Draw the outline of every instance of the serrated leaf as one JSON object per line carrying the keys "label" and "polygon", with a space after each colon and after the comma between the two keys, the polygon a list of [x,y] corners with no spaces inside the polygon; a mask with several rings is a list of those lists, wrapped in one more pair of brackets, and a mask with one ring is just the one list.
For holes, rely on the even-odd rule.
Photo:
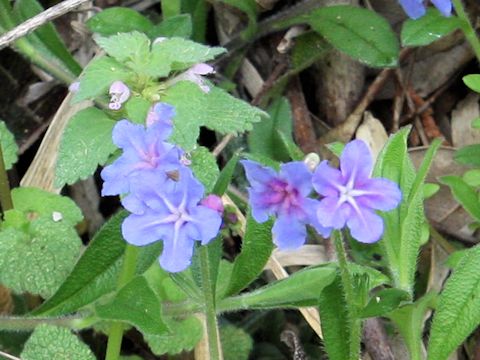
{"label": "serrated leaf", "polygon": [[89,19],[86,24],[90,31],[97,33],[104,36],[114,35],[120,33],[125,33],[133,31],[148,32],[154,27],[150,20],[136,11],[125,7],[111,7],[98,13]]}
{"label": "serrated leaf", "polygon": [[438,305],[433,319],[428,350],[428,360],[438,360],[447,359],[452,352],[462,343],[471,332],[475,330],[480,323],[480,247],[478,245],[466,251],[446,283],[444,289],[439,297]]}
{"label": "serrated leaf", "polygon": [[272,220],[261,224],[257,223],[249,213],[247,217],[247,222],[245,235],[242,242],[242,248],[241,252],[236,258],[234,262],[234,266],[228,287],[224,296],[234,295],[254,281],[263,270],[273,250],[272,234],[271,231],[273,224]]}
{"label": "serrated leaf", "polygon": [[426,14],[417,20],[409,19],[404,22],[401,33],[402,45],[405,46],[425,46],[447,35],[460,27],[461,22],[456,16],[445,17],[436,9],[428,9]]}
{"label": "serrated leaf", "polygon": [[69,329],[46,324],[43,324],[36,327],[34,331],[26,343],[20,357],[24,360],[95,360],[95,357],[87,345],[81,342]]}
{"label": "serrated leaf", "polygon": [[347,312],[347,307],[343,293],[342,283],[338,275],[333,282],[322,290],[319,296],[319,311],[321,318],[321,325],[324,338],[324,346],[330,360],[342,360],[349,359],[349,348],[347,345],[350,337],[349,326],[349,322]]}
{"label": "serrated leaf", "polygon": [[73,267],[81,249],[82,243],[75,230],[69,225],[54,222],[50,219],[41,218],[32,222],[27,232],[13,228],[7,228],[0,232],[0,282],[18,293],[29,292],[47,298],[56,291]]}
{"label": "serrated leaf", "polygon": [[196,318],[191,316],[183,320],[166,319],[166,323],[169,329],[169,332],[161,335],[144,334],[144,337],[153,353],[157,355],[168,354],[174,355],[184,351],[189,351],[193,349],[197,343],[202,339],[203,329],[201,322]]}
{"label": "serrated leaf", "polygon": [[15,210],[24,212],[29,215],[30,218],[35,217],[45,217],[51,220],[65,223],[69,225],[74,226],[84,218],[81,211],[78,207],[70,198],[45,191],[38,188],[28,187],[20,187],[12,189],[11,194]]}
{"label": "serrated leaf", "polygon": [[127,243],[122,238],[120,229],[121,224],[128,214],[126,211],[122,211],[111,218],[96,234],[76,264],[69,276],[53,296],[46,301],[38,308],[33,311],[33,315],[48,314],[60,314],[59,310],[63,307],[63,311],[67,312],[76,310],[77,306],[81,306],[86,304],[71,306],[71,310],[65,305],[71,302],[75,304],[78,299],[78,294],[87,286],[108,271],[119,260],[123,253]]}
{"label": "serrated leaf", "polygon": [[83,100],[92,99],[103,94],[107,94],[109,87],[113,82],[118,80],[128,83],[135,74],[128,68],[111,57],[104,56],[93,60],[88,64],[79,78],[80,83],[78,91],[73,95],[73,103],[77,103]]}
{"label": "serrated leaf", "polygon": [[122,63],[126,63],[131,69],[138,70],[136,66],[145,62],[145,59],[148,59],[150,51],[150,39],[144,34],[137,31],[134,31],[129,33],[119,33],[115,35],[107,37],[97,36],[95,39],[98,45],[109,55],[119,62]]}
{"label": "serrated leaf", "polygon": [[456,151],[454,158],[458,163],[473,166],[480,166],[480,144],[474,144],[463,147]]}
{"label": "serrated leaf", "polygon": [[5,165],[6,171],[12,168],[13,164],[17,162],[18,158],[17,154],[18,152],[18,147],[16,143],[15,139],[13,135],[6,126],[5,122],[0,120],[0,143],[2,148],[3,158]]}
{"label": "serrated leaf", "polygon": [[112,141],[112,132],[115,122],[106,116],[101,110],[91,107],[77,112],[68,123],[61,141],[56,167],[56,172],[55,187],[61,187],[66,184],[72,184],[80,179],[84,179],[93,174],[99,165],[105,164],[109,156],[114,152],[116,148]]}
{"label": "serrated leaf", "polygon": [[[37,29],[27,37],[37,37],[48,50],[62,62],[70,71],[73,75],[79,75],[82,69],[80,65],[76,61],[68,50],[54,26],[52,22],[49,22]],[[23,22],[44,11],[45,10],[41,4],[35,0],[20,0],[15,2],[14,11]]]}
{"label": "serrated leaf", "polygon": [[135,123],[145,125],[147,116],[151,106],[151,103],[142,97],[137,96],[132,98],[125,104],[124,108],[127,113],[127,119]]}
{"label": "serrated leaf", "polygon": [[196,177],[205,187],[206,193],[210,193],[215,185],[220,172],[217,164],[216,159],[210,151],[206,147],[199,146],[194,150],[190,153],[191,157],[191,168],[193,172]]}
{"label": "serrated leaf", "polygon": [[474,188],[467,184],[462,178],[458,176],[451,175],[449,176],[444,176],[439,179],[441,183],[448,186],[452,192],[452,193],[455,198],[474,219],[480,222],[480,202],[477,193]]}
{"label": "serrated leaf", "polygon": [[175,16],[164,19],[162,22],[154,26],[148,33],[149,37],[153,39],[159,37],[179,37],[187,39],[191,37],[192,33],[192,20],[190,14],[181,14],[176,16]]}
{"label": "serrated leaf", "polygon": [[260,121],[261,116],[266,115],[264,112],[240,100],[233,97],[219,88],[213,87],[209,93],[205,93],[194,83],[187,81],[181,81],[165,91],[162,101],[173,105],[176,109],[177,114],[174,120],[174,133],[172,137],[172,141],[178,144],[187,151],[191,150],[195,147],[197,139],[199,135],[199,129],[202,125],[221,134],[236,133],[252,130],[252,123]]}
{"label": "serrated leaf", "polygon": [[280,133],[284,134],[289,140],[293,141],[292,130],[292,115],[289,102],[284,98],[279,98],[266,110],[271,117],[262,119],[262,121],[253,125],[253,130],[249,132],[247,139],[249,147],[251,153],[264,155],[278,161],[287,161],[291,158],[283,145],[282,139],[279,137]]}
{"label": "serrated leaf", "polygon": [[102,319],[106,320],[126,322],[134,326],[143,333],[156,334],[162,334],[168,330],[162,319],[161,310],[161,305],[155,293],[150,287],[144,276],[138,276],[129,282],[116,293],[114,297],[109,303],[95,306],[95,314]]}
{"label": "serrated leaf", "polygon": [[223,355],[225,359],[234,360],[248,360],[251,352],[253,348],[253,339],[246,331],[241,328],[229,324],[220,327],[220,338],[222,346],[223,351]]}
{"label": "serrated leaf", "polygon": [[467,86],[472,90],[478,93],[480,93],[480,74],[471,74],[463,77],[462,79],[466,86]]}
{"label": "serrated leaf", "polygon": [[399,46],[397,38],[386,19],[372,11],[362,8],[345,5],[322,7],[311,12],[307,20],[314,30],[320,33],[331,45],[355,59],[368,65],[378,67],[392,67],[397,65],[399,53]]}
{"label": "serrated leaf", "polygon": [[228,309],[228,304],[234,303],[244,309],[292,308],[302,306],[313,306],[318,303],[320,294],[323,289],[334,281],[337,271],[335,267],[331,266],[322,266],[303,269],[294,273],[290,276],[284,279],[278,280],[251,292],[245,293],[233,298],[227,298],[219,302],[218,307],[221,309]]}

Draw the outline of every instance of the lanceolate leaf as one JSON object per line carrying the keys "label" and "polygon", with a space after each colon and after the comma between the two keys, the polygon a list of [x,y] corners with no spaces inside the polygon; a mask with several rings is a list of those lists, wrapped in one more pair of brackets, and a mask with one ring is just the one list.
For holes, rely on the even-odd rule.
{"label": "lanceolate leaf", "polygon": [[480,166],[480,144],[472,144],[474,145],[470,145],[460,148],[455,154],[455,160],[460,163],[463,164],[473,166]]}
{"label": "lanceolate leaf", "polygon": [[72,184],[80,179],[84,179],[93,174],[98,166],[104,164],[116,148],[112,141],[112,132],[115,122],[106,116],[101,110],[92,107],[77,112],[69,122],[62,138],[60,146],[56,168],[56,173],[55,186],[60,187],[66,184]]}
{"label": "lanceolate leaf", "polygon": [[447,281],[443,291],[439,297],[439,302],[433,320],[428,350],[428,360],[439,360],[448,359],[449,355],[462,343],[471,332],[475,330],[480,323],[480,247],[476,246],[466,251],[460,262],[456,266],[453,273]]}
{"label": "lanceolate leaf", "polygon": [[273,249],[272,236],[271,232],[272,226],[272,221],[270,221],[260,224],[255,221],[249,213],[247,220],[246,232],[242,244],[242,250],[235,260],[230,282],[225,294],[226,296],[236,294],[255,280],[262,271],[268,260]]}
{"label": "lanceolate leaf", "polygon": [[477,192],[460,177],[452,175],[450,176],[444,176],[440,178],[440,182],[445,185],[449,186],[455,198],[465,209],[468,213],[478,221],[480,221],[480,204]]}
{"label": "lanceolate leaf", "polygon": [[399,52],[399,46],[397,38],[386,19],[383,18],[374,12],[363,8],[342,5],[338,6],[322,7],[316,10],[312,11],[307,20],[314,30],[320,33],[332,46],[354,58],[368,65],[378,67],[392,67],[397,64]]}
{"label": "lanceolate leaf", "polygon": [[13,134],[9,131],[4,122],[0,120],[0,142],[2,149],[3,157],[6,169],[8,170],[12,168],[13,164],[17,161],[18,157],[17,155],[18,151],[18,147],[15,141]]}

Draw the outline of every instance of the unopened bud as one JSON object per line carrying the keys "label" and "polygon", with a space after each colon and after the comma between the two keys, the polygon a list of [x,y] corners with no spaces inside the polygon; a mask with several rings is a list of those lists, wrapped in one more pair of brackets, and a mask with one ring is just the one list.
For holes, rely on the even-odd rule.
{"label": "unopened bud", "polygon": [[304,162],[309,170],[313,172],[319,164],[320,162],[320,158],[318,154],[316,153],[308,153],[304,159]]}

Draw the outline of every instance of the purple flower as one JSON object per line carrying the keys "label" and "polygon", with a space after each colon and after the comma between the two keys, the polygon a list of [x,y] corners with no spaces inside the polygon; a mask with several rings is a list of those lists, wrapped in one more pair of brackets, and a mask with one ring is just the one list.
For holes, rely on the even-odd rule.
{"label": "purple flower", "polygon": [[151,107],[149,111],[146,119],[146,123],[147,127],[155,123],[159,122],[164,124],[170,127],[172,126],[172,120],[176,114],[175,109],[173,106],[166,103],[156,103]]}
{"label": "purple flower", "polygon": [[[190,169],[185,167],[180,169],[178,181],[171,181],[169,186],[165,187],[165,180],[153,172],[143,174],[132,181],[132,193],[121,202],[125,207],[133,213],[125,219],[122,225],[122,232],[125,239],[128,243],[138,246],[147,245],[159,240],[163,240],[163,251],[160,258],[160,266],[170,272],[177,272],[185,270],[190,264],[195,241],[200,240],[202,245],[206,244],[218,234],[222,220],[218,212],[207,207],[199,204],[204,194],[204,187],[199,181],[195,179]],[[143,203],[141,207],[137,206],[139,202]],[[132,201],[132,197],[137,199]]]}
{"label": "purple flower", "polygon": [[119,110],[122,104],[127,101],[130,96],[130,90],[126,84],[121,81],[115,81],[110,85],[109,93],[111,97],[109,107],[112,110]]}
{"label": "purple flower", "polygon": [[324,236],[329,236],[330,229],[323,227],[318,221],[316,215],[316,209],[319,205],[319,201],[307,197],[312,191],[311,179],[312,175],[303,162],[291,162],[282,165],[278,173],[272,169],[248,160],[243,160],[242,163],[245,169],[247,178],[251,186],[248,190],[253,219],[260,223],[267,221],[272,214],[277,217],[272,230],[274,241],[280,249],[296,249],[305,243],[306,235],[306,223],[314,226],[317,231]]}
{"label": "purple flower", "polygon": [[347,224],[353,237],[357,240],[364,243],[372,243],[379,240],[383,232],[384,227],[382,218],[373,210],[390,211],[399,205],[402,196],[398,184],[383,178],[370,178],[373,165],[373,159],[367,146],[362,140],[354,140],[347,144],[340,158],[340,170],[330,167],[327,161],[320,163],[313,175],[313,186],[318,193],[324,196],[317,210],[318,220],[323,226],[341,230]]}
{"label": "purple flower", "polygon": [[[426,11],[425,5],[423,0],[399,0],[400,4],[409,17],[413,19],[417,19],[425,15]],[[445,16],[450,16],[452,11],[452,4],[451,0],[430,0],[440,12]]]}
{"label": "purple flower", "polygon": [[210,91],[210,87],[205,83],[203,76],[216,73],[213,67],[204,63],[200,63],[193,66],[189,69],[183,73],[171,79],[167,83],[167,85],[170,86],[180,81],[190,81],[198,85],[203,92],[207,93]]}
{"label": "purple flower", "polygon": [[114,162],[102,170],[101,176],[104,181],[102,192],[102,196],[124,194],[130,192],[130,183],[133,178],[138,175],[143,177],[145,173],[159,169],[162,170],[157,173],[167,179],[170,171],[174,171],[183,165],[180,164],[180,159],[183,153],[180,149],[165,141],[171,133],[172,128],[161,122],[154,124],[147,128],[142,125],[134,124],[126,120],[121,120],[114,127],[112,136],[114,144],[123,150],[122,155]]}

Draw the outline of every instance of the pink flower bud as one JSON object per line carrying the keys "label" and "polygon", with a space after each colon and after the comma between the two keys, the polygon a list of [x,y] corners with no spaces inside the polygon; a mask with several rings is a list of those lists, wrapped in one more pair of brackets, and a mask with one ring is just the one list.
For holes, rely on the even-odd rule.
{"label": "pink flower bud", "polygon": [[121,81],[115,81],[110,85],[109,93],[111,97],[109,107],[112,110],[119,110],[122,104],[127,101],[130,96],[130,90],[126,84]]}
{"label": "pink flower bud", "polygon": [[224,208],[221,198],[219,196],[212,194],[211,194],[206,197],[200,201],[200,204],[216,211],[223,214]]}

